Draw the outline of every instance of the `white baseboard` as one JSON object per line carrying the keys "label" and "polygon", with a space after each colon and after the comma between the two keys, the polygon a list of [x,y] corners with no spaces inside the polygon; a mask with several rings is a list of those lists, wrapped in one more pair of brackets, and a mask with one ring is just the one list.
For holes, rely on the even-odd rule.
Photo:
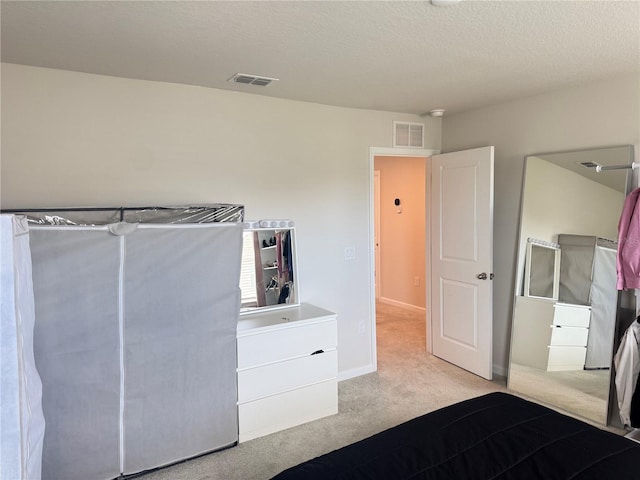
{"label": "white baseboard", "polygon": [[[347,370],[342,372],[338,372],[337,378],[338,382],[349,379],[375,372],[377,371],[377,366],[372,364],[367,365]],[[506,378],[507,376],[507,369],[502,366],[494,364],[493,367],[493,375]]]}
{"label": "white baseboard", "polygon": [[402,302],[384,297],[379,297],[378,301],[387,304],[406,309],[410,310],[416,313],[426,314],[426,310],[424,307],[420,307]]}
{"label": "white baseboard", "polygon": [[339,372],[337,378],[339,382],[345,380],[346,380],[367,374],[372,373],[377,371],[377,366],[373,364],[370,364],[341,372]]}

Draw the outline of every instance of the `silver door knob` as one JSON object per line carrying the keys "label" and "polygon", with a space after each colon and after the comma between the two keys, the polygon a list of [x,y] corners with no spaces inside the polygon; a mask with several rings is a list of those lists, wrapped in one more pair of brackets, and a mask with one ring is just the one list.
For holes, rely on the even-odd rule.
{"label": "silver door knob", "polygon": [[485,272],[479,274],[478,273],[477,278],[481,280],[486,280],[488,278],[487,273],[483,273]]}

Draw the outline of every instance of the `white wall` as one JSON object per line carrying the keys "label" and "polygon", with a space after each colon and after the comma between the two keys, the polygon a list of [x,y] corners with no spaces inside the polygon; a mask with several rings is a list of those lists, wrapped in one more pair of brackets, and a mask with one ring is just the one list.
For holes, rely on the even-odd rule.
{"label": "white wall", "polygon": [[517,237],[519,220],[524,156],[538,153],[630,144],[636,145],[636,160],[640,143],[640,78],[637,74],[618,77],[463,113],[447,116],[443,120],[442,144],[444,152],[489,145],[495,145],[494,278],[494,371],[505,375],[509,351],[511,316],[514,290]]}
{"label": "white wall", "polygon": [[[2,137],[1,196],[2,208],[181,204],[220,202],[245,204],[247,219],[288,218],[296,221],[301,299],[338,312],[339,321],[339,369],[343,378],[376,369],[372,363],[369,240],[369,147],[391,147],[393,120],[425,123],[427,147],[439,149],[441,120],[384,112],[340,108],[184,85],[135,80],[8,64],[2,64]],[[344,247],[356,246],[356,260],[344,261]],[[358,334],[358,322],[366,323],[366,333]]]}

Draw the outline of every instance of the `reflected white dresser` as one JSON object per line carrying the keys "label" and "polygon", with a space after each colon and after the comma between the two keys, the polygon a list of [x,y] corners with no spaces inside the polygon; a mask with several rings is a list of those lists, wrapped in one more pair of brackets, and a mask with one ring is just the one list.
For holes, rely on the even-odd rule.
{"label": "reflected white dresser", "polygon": [[514,335],[512,349],[512,359],[515,363],[548,371],[579,370],[584,369],[591,310],[589,306],[562,303],[549,299],[518,296],[515,303],[515,310]]}
{"label": "reflected white dresser", "polygon": [[294,307],[244,315],[240,317],[237,330],[239,442],[242,442],[330,415],[338,413],[337,372],[337,317],[334,313],[309,304],[303,304]]}

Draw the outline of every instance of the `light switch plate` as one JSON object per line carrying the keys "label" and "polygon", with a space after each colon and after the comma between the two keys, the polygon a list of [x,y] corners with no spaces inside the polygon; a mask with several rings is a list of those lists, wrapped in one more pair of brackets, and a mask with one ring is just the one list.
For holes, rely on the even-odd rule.
{"label": "light switch plate", "polygon": [[344,256],[345,260],[352,260],[356,258],[356,250],[354,246],[350,246],[352,247],[345,247],[344,252]]}

